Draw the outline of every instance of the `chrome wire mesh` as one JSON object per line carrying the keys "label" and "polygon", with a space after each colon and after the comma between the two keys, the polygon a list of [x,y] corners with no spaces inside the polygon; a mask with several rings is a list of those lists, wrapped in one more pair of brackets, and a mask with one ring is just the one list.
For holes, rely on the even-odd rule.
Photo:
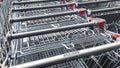
{"label": "chrome wire mesh", "polygon": [[37,15],[42,15],[54,13],[59,12],[69,11],[73,9],[70,9],[70,7],[60,7],[58,8],[46,9],[38,10],[40,9],[36,10],[24,11],[22,11],[14,12],[11,17],[14,17],[12,18],[16,17],[17,14],[18,16],[19,17],[23,17]]}
{"label": "chrome wire mesh", "polygon": [[[111,43],[111,41],[108,35],[104,34],[100,34],[100,33],[95,31],[88,28],[84,28],[82,29],[78,29],[67,31],[54,33],[30,37],[21,39],[13,40],[12,43],[15,47],[16,45],[14,53],[15,57],[13,60],[12,65],[20,64],[33,61],[50,57],[74,51],[87,48],[98,46],[104,44]],[[17,22],[12,25],[12,28],[13,32],[19,33],[20,32],[25,32],[37,30],[41,29],[54,28],[76,24],[82,23],[87,21],[81,18],[83,17],[80,17],[76,15],[68,15],[66,16],[53,17],[45,19],[40,19],[21,22]],[[104,55],[96,56],[92,56],[88,58],[77,59],[72,61],[66,62],[59,64],[47,67],[48,68],[62,68],[60,67],[67,68],[102,68],[111,66],[106,64],[111,63],[113,63],[112,60],[105,56],[108,54],[103,54]],[[21,13],[13,14],[16,17],[29,16],[25,14],[28,14],[32,16],[31,14],[36,15],[38,14],[34,12],[30,13],[24,12]],[[108,3],[104,5],[108,5]],[[44,13],[39,12],[42,14]],[[39,5],[37,4],[36,4],[37,6]],[[42,3],[41,5],[43,6]],[[46,13],[48,12],[43,12]],[[31,7],[30,5],[29,7]],[[109,54],[111,53],[107,53]],[[24,6],[25,8],[25,5]]]}
{"label": "chrome wire mesh", "polygon": [[[35,6],[33,7],[38,6],[48,6],[46,5],[50,6],[48,5],[54,5],[63,3],[64,2],[57,0],[59,1],[53,1],[55,2],[50,1],[52,2],[48,2],[42,3],[44,2],[33,3],[29,4],[31,3],[27,4],[17,4],[13,5],[13,9],[14,8],[18,7],[17,8],[27,7],[31,7]],[[28,0],[33,2],[34,1],[39,1],[37,0]],[[12,1],[15,2],[19,2],[19,1]],[[25,1],[21,1],[20,2],[24,2]],[[27,0],[27,2],[28,2],[28,1]]]}
{"label": "chrome wire mesh", "polygon": [[[61,31],[59,32],[41,35],[36,36],[32,36],[24,38],[18,39],[13,40],[10,42],[13,47],[12,56],[11,54],[12,58],[10,61],[11,62],[10,65],[11,66],[19,64],[23,64],[25,63],[43,59],[46,58],[59,55],[66,53],[84,49],[92,47],[94,47],[106,44],[111,43],[115,41],[111,36],[109,33],[105,32],[104,33],[100,32],[99,28],[97,27],[87,27],[85,28],[77,29],[65,31]],[[49,18],[32,20],[16,22],[10,24],[11,27],[9,32],[12,34],[26,32],[38,30],[54,28],[71,25],[78,24],[79,24],[89,21],[87,20],[86,20],[79,15],[73,14],[74,15],[69,15],[54,17]],[[115,50],[98,55],[93,55],[89,57],[81,58],[63,63],[50,66],[46,66],[45,68],[115,68],[119,67],[120,54],[119,49],[117,50]],[[42,10],[38,10],[27,12],[16,12],[11,14],[10,19],[12,16],[13,20],[15,17],[19,18],[33,16],[37,15],[41,15],[50,14],[58,12],[64,12],[68,9],[72,10],[69,8],[64,7],[65,10],[62,9],[64,8],[55,8]],[[56,1],[54,2],[29,4],[16,5],[12,5],[13,8],[22,8],[29,7],[41,6],[61,4],[61,2]],[[100,7],[98,8],[99,7],[92,8],[90,8],[94,6],[92,4],[89,8],[87,5],[87,8],[92,9],[100,9],[104,7],[102,6],[108,6],[104,8],[106,8],[116,6],[115,3],[117,2],[111,2],[107,3],[98,5],[95,5]],[[108,30],[110,27],[114,22],[113,20],[111,23],[106,26]],[[118,30],[118,28],[116,28],[116,26],[120,26],[119,25],[118,23],[116,24],[115,28],[111,29],[111,31],[116,30]],[[114,21],[117,22],[120,22],[118,21]],[[116,32],[119,33],[118,31]],[[86,9],[86,6],[85,7]]]}
{"label": "chrome wire mesh", "polygon": [[120,33],[120,26],[119,21],[120,23],[119,19],[120,19],[119,17],[120,13],[119,12],[115,13],[107,14],[98,16],[96,16],[104,19],[106,19],[107,23],[106,28],[107,26],[107,29],[111,31],[116,33]]}
{"label": "chrome wire mesh", "polygon": [[[118,1],[110,1],[112,2],[107,2],[95,3],[91,4],[93,3],[86,5],[88,4],[85,5],[81,5],[77,7],[80,7],[92,10],[103,9],[112,7],[116,7],[120,5],[119,4],[120,2]],[[97,0],[99,1],[101,0]],[[95,2],[95,1],[94,0],[94,2]]]}
{"label": "chrome wire mesh", "polygon": [[[12,30],[19,32],[23,32],[36,30],[43,29],[52,28],[64,26],[76,24],[82,23],[86,21],[87,20],[85,20],[77,15],[65,15],[67,16],[62,16],[54,17],[43,19],[32,20],[20,22],[16,22],[14,23],[12,28],[14,28]],[[17,25],[18,25],[19,23],[19,28],[14,27]]]}

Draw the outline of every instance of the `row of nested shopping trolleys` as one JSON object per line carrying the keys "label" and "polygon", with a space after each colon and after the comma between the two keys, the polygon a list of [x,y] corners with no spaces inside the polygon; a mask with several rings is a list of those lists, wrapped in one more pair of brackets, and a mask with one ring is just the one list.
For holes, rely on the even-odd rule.
{"label": "row of nested shopping trolleys", "polygon": [[3,43],[1,47],[2,51],[1,56],[2,54],[2,67],[5,68],[5,67],[12,68],[119,68],[120,66],[120,49],[119,51],[120,43],[120,39],[119,41],[120,35],[120,27],[119,23],[120,7],[120,1],[118,0],[107,0],[87,1],[83,2],[79,0],[27,0],[21,1],[23,0],[19,0],[17,1],[12,1],[9,10],[7,25],[9,29],[4,38]]}

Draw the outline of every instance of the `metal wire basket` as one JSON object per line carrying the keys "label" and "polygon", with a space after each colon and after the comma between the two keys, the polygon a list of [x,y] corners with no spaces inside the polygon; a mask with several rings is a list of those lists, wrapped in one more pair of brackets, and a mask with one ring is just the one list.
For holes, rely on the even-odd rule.
{"label": "metal wire basket", "polygon": [[[33,67],[52,68],[112,68],[119,67],[119,51],[118,47],[120,47],[120,43],[113,39],[111,34],[103,27],[100,27],[104,25],[105,20],[97,18],[95,18],[95,22],[93,21],[89,21],[87,15],[86,17],[86,13],[85,9],[79,10],[73,10],[73,8],[71,9],[68,5],[70,4],[65,5],[67,1],[62,2],[57,0],[51,1],[45,0],[47,1],[42,2],[42,0],[38,1],[34,1],[30,0],[31,1],[14,1],[12,4],[12,11],[9,13],[13,13],[8,17],[10,17],[8,23],[10,24],[9,27],[9,31],[6,37],[7,41],[9,44],[8,49],[9,47],[6,58],[6,62],[8,62],[8,66],[11,68],[15,68],[23,66],[28,67]],[[105,8],[116,6],[115,5],[116,2],[112,2],[101,4],[103,5],[100,4],[99,8],[97,7],[93,8],[93,9],[97,9],[104,8],[102,7],[108,5]],[[47,6],[52,5],[52,8],[36,9],[33,8],[40,6],[39,8],[43,8],[46,4]],[[65,6],[61,8],[61,4]],[[91,9],[92,5],[90,7],[86,7]],[[57,8],[55,7],[58,6]]]}

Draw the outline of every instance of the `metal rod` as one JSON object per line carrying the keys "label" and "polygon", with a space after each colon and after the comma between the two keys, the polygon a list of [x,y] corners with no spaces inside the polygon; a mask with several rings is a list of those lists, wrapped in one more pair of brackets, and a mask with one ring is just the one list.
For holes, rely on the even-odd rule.
{"label": "metal rod", "polygon": [[61,0],[34,0],[36,1],[32,0],[34,1],[26,1],[14,2],[11,4],[15,5],[28,4],[39,3],[48,2],[59,1]]}
{"label": "metal rod", "polygon": [[101,12],[114,11],[120,10],[120,7],[112,7],[114,8],[110,8],[102,9],[92,10],[92,13],[97,13]]}
{"label": "metal rod", "polygon": [[23,18],[10,19],[10,23],[23,21],[33,20],[40,19],[53,17],[66,15],[76,14],[80,12],[78,10],[74,11],[75,10],[71,11],[70,11],[57,13],[44,15],[33,16],[29,17],[21,17]]}
{"label": "metal rod", "polygon": [[40,68],[53,65],[60,63],[61,63],[73,60],[80,58],[83,58],[88,57],[92,55],[96,55],[107,52],[113,50],[120,48],[120,42],[114,42],[114,43],[103,45],[95,47],[85,49],[76,51],[63,54],[51,57],[39,60],[35,61],[22,64],[13,66],[9,68],[32,68],[39,67]]}
{"label": "metal rod", "polygon": [[101,1],[92,1],[82,2],[78,2],[78,7],[81,7],[83,5],[88,5],[93,4],[104,3],[109,2],[118,1],[120,0],[103,0]]}
{"label": "metal rod", "polygon": [[14,34],[8,34],[7,37],[8,42],[9,41],[13,39],[17,39],[27,37],[41,35],[51,33],[63,31],[75,29],[86,27],[92,26],[96,26],[98,24],[93,22],[92,22],[88,22],[86,23],[78,24],[66,26],[56,28],[52,28],[40,30],[33,31],[20,33]]}
{"label": "metal rod", "polygon": [[[42,6],[35,7],[31,7],[19,8],[14,8],[13,7],[12,12],[21,11],[19,12],[23,11],[27,11],[36,10],[45,9],[54,8],[61,7],[65,7],[69,6],[70,2],[69,4],[64,4],[54,5],[44,6],[40,7]],[[74,2],[74,4],[75,4],[75,3]]]}
{"label": "metal rod", "polygon": [[[94,17],[103,18],[103,19],[107,19],[106,21],[108,22],[110,20],[108,19],[108,18],[111,16],[120,15],[120,13],[111,13],[107,14],[103,14],[96,16],[92,16]],[[112,18],[113,18],[113,17],[112,16]]]}

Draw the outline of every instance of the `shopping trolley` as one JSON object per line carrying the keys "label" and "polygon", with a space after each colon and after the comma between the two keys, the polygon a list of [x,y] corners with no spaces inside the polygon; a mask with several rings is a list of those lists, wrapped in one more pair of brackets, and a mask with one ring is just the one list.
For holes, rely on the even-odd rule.
{"label": "shopping trolley", "polygon": [[[71,52],[76,55],[77,53],[77,51],[75,50],[78,50],[91,47],[98,46],[102,43],[104,44],[109,43],[111,43],[107,41],[105,37],[106,37],[108,36],[102,37],[103,36],[99,34],[99,32],[94,34],[94,31],[88,28],[80,29],[76,29],[78,28],[83,27],[83,24],[85,25],[90,26],[95,26],[94,22],[90,24],[94,24],[94,25],[88,25],[88,23],[83,23],[82,25],[75,25],[62,27],[60,29],[60,27],[52,29],[37,31],[21,33],[8,35],[8,40],[13,39],[28,37],[28,36],[30,37],[29,41],[30,42],[22,45],[24,46],[21,46],[21,45],[23,43],[17,42],[21,44],[15,49],[21,50],[17,52],[20,52],[18,53],[17,54],[17,58],[13,60],[15,60],[14,64],[17,65],[15,64],[20,64],[28,62],[33,61],[40,59],[43,60],[41,59],[48,58],[54,56],[60,55],[60,54],[64,54],[64,56],[68,57],[69,55],[73,56],[72,55],[71,53],[65,54],[63,53]],[[79,60],[80,64],[78,63],[74,61],[75,63],[79,64],[75,67],[80,67],[82,66],[78,66],[81,65],[83,66],[86,67],[88,65],[84,64],[81,64],[82,63],[86,63],[82,61],[84,60],[80,61]],[[66,66],[66,65],[68,62],[64,63],[66,64],[62,63],[61,66],[66,67],[70,67],[68,66],[70,65]],[[72,62],[73,62],[72,60],[71,62],[69,62],[72,66],[69,66],[75,68],[74,67]],[[39,33],[39,35],[44,34],[44,35],[38,37],[34,35],[38,35]],[[59,64],[57,65],[51,66],[54,67],[58,67],[60,66]],[[65,36],[66,34],[70,34],[70,36]],[[85,34],[80,35],[82,34],[81,33],[84,33],[85,30]],[[28,59],[26,58],[30,58],[29,57],[34,59]],[[36,37],[31,37],[31,36],[35,36]],[[76,30],[72,30],[70,29],[74,29]],[[56,43],[54,42],[52,41],[56,41]],[[72,51],[76,51],[76,52],[72,52]],[[38,55],[40,56],[42,57],[38,57]],[[45,66],[43,65],[45,64],[41,65],[41,66]],[[105,38],[105,39],[104,41],[103,38]],[[56,38],[53,37],[57,36],[56,37]],[[36,40],[36,42],[33,41]],[[42,39],[43,41],[43,42],[41,41]],[[48,66],[50,64],[49,62]],[[75,31],[75,35],[74,32],[74,31]],[[46,34],[47,31],[47,36]],[[38,40],[41,39],[40,41]],[[67,31],[65,30],[69,30]],[[71,34],[72,32],[73,34]],[[68,38],[68,42],[67,40]],[[61,45],[62,43],[62,47]],[[59,52],[60,49],[60,53]],[[56,61],[55,63],[57,63]],[[23,64],[22,66],[24,66]],[[31,65],[30,67],[32,67]],[[87,26],[84,26],[85,27]],[[61,31],[63,32],[60,32]],[[80,31],[80,34],[79,32]],[[85,35],[87,36],[84,36]],[[80,46],[81,45],[83,46]],[[55,52],[57,53],[54,53]],[[34,55],[31,55],[32,54]],[[62,62],[62,59],[61,60]],[[85,65],[86,65],[86,66],[84,66]],[[97,65],[96,66],[97,68]],[[69,31],[70,30],[70,32]]]}
{"label": "shopping trolley", "polygon": [[[120,10],[119,6],[117,7],[113,7],[105,9],[96,10],[92,10],[92,12],[91,16],[94,17],[99,17],[105,19],[106,19],[107,23],[107,26],[106,26],[108,30],[118,33],[119,33],[119,16]],[[111,29],[111,27],[112,27],[112,28]]]}
{"label": "shopping trolley", "polygon": [[[88,18],[86,15],[86,9],[80,9],[75,9],[68,11],[59,12],[54,12],[47,14],[40,15],[34,14],[29,16],[25,15],[22,15],[20,12],[16,14],[14,14],[14,18],[10,16],[9,22],[10,26],[9,31],[6,35],[6,42],[9,43],[5,46],[8,48],[6,58],[3,63],[3,66],[6,65],[10,68],[28,68],[32,67],[35,68],[39,67],[46,68],[112,68],[119,67],[119,49],[120,45],[119,40],[120,35],[113,32],[107,30],[105,25],[106,21],[104,19],[98,18]],[[41,6],[43,6],[49,3],[38,4],[43,1],[42,0],[38,1],[34,1],[30,0],[32,1],[17,1],[12,3],[13,7],[11,8],[13,8],[11,13],[18,12],[19,10],[22,11],[26,10],[27,7],[27,12],[33,5],[33,3],[38,6],[41,5],[40,8],[44,8]],[[52,4],[56,4],[56,2],[49,2],[50,6]],[[54,6],[59,6],[57,5],[52,5],[52,9],[53,7]],[[62,4],[66,5],[66,2],[62,3]],[[49,0],[44,0],[44,2],[48,1]],[[19,7],[24,6],[24,8]],[[58,0],[57,3],[59,3]],[[26,14],[28,13],[23,13]]]}
{"label": "shopping trolley", "polygon": [[[115,48],[116,49],[117,48],[117,44],[116,43],[114,44],[114,43],[112,43],[110,44],[110,42],[105,39],[104,41],[103,38],[101,38],[101,36],[99,38],[101,38],[101,39],[98,39],[98,35],[96,37],[93,38],[91,37],[90,38],[88,37],[86,39],[85,38],[84,39],[82,38],[82,40],[87,40],[86,42],[81,43],[82,41],[78,43],[78,39],[77,39],[77,42],[74,41],[71,41],[75,44],[73,47],[72,44],[71,45],[70,44],[67,45],[66,41],[65,43],[63,43],[63,46],[60,47],[60,44],[55,44],[55,45],[54,44],[51,44],[51,46],[53,46],[53,47],[49,47],[50,46],[50,44],[47,46],[47,45],[43,45],[45,48],[42,48],[42,46],[41,46],[41,49],[39,49],[39,51],[42,51],[38,53],[32,53],[32,55],[30,53],[33,52],[34,50],[31,51],[29,51],[30,52],[29,54],[28,53],[24,55],[25,52],[22,54],[20,55],[20,53],[16,55],[19,55],[19,57],[17,57],[17,59],[18,61],[16,61],[17,64],[22,64],[17,66],[15,66],[15,67],[37,67],[38,66],[38,67],[46,67],[46,66],[53,65],[54,65],[47,68],[56,68],[57,67],[57,68],[60,68],[60,67],[68,67],[68,68],[71,68],[71,67],[74,68],[75,66],[76,68],[81,68],[84,67],[85,68],[89,67],[90,68],[94,67],[94,68],[104,68],[104,67],[108,67],[109,68],[114,63],[114,65],[116,65],[113,60],[109,58],[109,56],[108,55],[111,53],[108,53],[108,54],[103,54],[98,56],[91,56],[89,59],[88,56],[90,56],[92,54],[94,55],[94,54],[99,54],[99,50],[100,52],[104,52],[105,51],[106,52],[106,50],[108,51]],[[100,46],[102,42],[102,44],[106,44],[106,43],[109,43],[108,45],[103,45],[103,46]],[[88,49],[88,51],[87,51],[87,48],[89,48],[89,46],[91,45],[91,47],[93,47],[93,48]],[[110,49],[108,48],[108,50],[106,49],[107,46],[110,46]],[[81,58],[83,57],[84,59],[76,59],[81,57]],[[90,43],[91,41],[90,40],[94,41],[94,43]],[[57,63],[64,62],[65,63],[57,64]],[[96,42],[95,40],[100,41],[100,42]],[[29,65],[30,63],[32,63],[33,65]],[[29,49],[34,49],[33,47]],[[85,48],[85,50],[82,51],[82,49],[84,49]],[[89,41],[87,39],[89,38],[90,39]],[[106,50],[104,50],[104,46]],[[80,50],[80,51],[76,51],[76,50]],[[70,61],[70,60],[74,60],[74,61]],[[84,55],[85,52],[87,53]],[[102,47],[103,47],[103,50],[102,50]],[[67,52],[70,52],[70,53],[67,53]],[[32,59],[29,59],[29,58],[32,58]],[[41,60],[38,60],[38,59],[41,59]],[[34,60],[37,60],[37,61],[34,61]],[[33,61],[33,62],[30,62],[30,61]],[[65,62],[65,61],[68,61],[68,62]],[[107,41],[105,42],[105,40]],[[84,46],[83,44],[85,44]],[[92,46],[93,44],[94,46]],[[93,51],[91,51],[93,49]],[[97,51],[96,53],[95,51]],[[110,63],[110,65],[108,65]],[[56,63],[57,65],[55,65]],[[97,39],[94,38],[97,38]],[[35,50],[36,50],[36,47]],[[87,57],[87,58],[84,58]],[[25,63],[28,62],[28,63]],[[101,63],[104,62],[104,63]],[[95,45],[95,44],[97,44]],[[96,46],[96,45],[98,45]],[[112,45],[114,45],[112,46]],[[66,46],[64,47],[64,46]],[[99,46],[97,47],[97,46]],[[37,48],[39,48],[37,47]],[[57,48],[57,47],[59,47]],[[52,49],[52,48],[54,48]],[[46,50],[44,51],[44,50]],[[61,55],[61,54],[63,54]],[[55,58],[57,58],[55,59]],[[14,68],[14,66],[13,67]],[[95,35],[94,35],[95,36]],[[91,38],[91,39],[90,38]],[[74,39],[75,40],[75,39]],[[80,39],[79,40],[80,40]],[[58,43],[58,42],[57,42]],[[87,43],[88,42],[88,43]],[[119,45],[119,44],[118,44]],[[54,45],[54,46],[53,45]],[[58,45],[58,46],[57,46]],[[86,45],[86,46],[85,45]],[[88,45],[88,46],[87,45]],[[57,47],[56,47],[57,46]],[[95,47],[94,47],[95,46]],[[115,46],[116,46],[116,47]],[[49,49],[50,48],[50,49]],[[101,48],[101,49],[100,49]],[[97,50],[96,50],[97,49]],[[95,51],[94,51],[95,50]],[[97,51],[98,50],[98,51]],[[28,51],[27,51],[28,52]],[[87,52],[86,52],[87,51]],[[90,51],[90,52],[89,52]],[[90,54],[91,53],[91,54]],[[107,55],[107,56],[106,56]],[[79,57],[78,57],[79,56]],[[23,64],[24,63],[24,64]],[[68,64],[69,63],[69,64]],[[75,63],[75,64],[74,64]],[[92,64],[93,63],[93,64]],[[11,67],[12,68],[12,67]],[[112,67],[111,68],[112,68]]]}
{"label": "shopping trolley", "polygon": [[64,0],[34,0],[36,1],[32,0],[26,1],[28,0],[24,1],[25,0],[21,1],[13,1],[12,3],[14,8],[15,7],[19,7],[17,8],[22,7],[30,7],[35,6],[33,7],[37,6],[41,6],[52,5],[58,4],[65,3],[68,1]]}
{"label": "shopping trolley", "polygon": [[115,7],[119,5],[119,0],[101,0],[97,1],[93,1],[83,2],[78,2],[78,6],[76,7],[81,8],[85,8],[89,10],[95,10],[100,9],[104,9],[108,8]]}
{"label": "shopping trolley", "polygon": [[40,15],[44,15],[54,13],[68,11],[73,10],[75,7],[76,3],[69,3],[65,4],[53,5],[38,7],[40,6],[36,7],[32,7],[22,8],[24,7],[20,8],[15,8],[11,9],[11,15],[14,15],[11,17],[15,17],[13,16],[17,17],[15,16],[22,17],[26,17],[24,16],[28,17],[26,16]]}
{"label": "shopping trolley", "polygon": [[[79,38],[79,37],[81,33],[83,33],[88,30],[88,31],[89,32],[89,30],[85,28],[80,30],[78,29],[80,31],[84,31],[79,34],[76,33],[78,31],[76,30],[75,30],[75,34],[77,34],[77,35],[71,34],[69,33],[74,33],[74,32],[74,31],[70,29],[76,29],[81,27],[93,26],[96,24],[94,23],[80,23],[82,24],[71,25],[71,26],[69,25],[61,27],[48,29],[42,30],[33,31],[20,33],[16,34],[12,34],[10,35],[8,34],[7,38],[9,41],[13,39],[22,38],[26,37],[35,36],[35,37],[30,38],[29,41],[33,43],[29,44],[30,43],[24,43],[22,47],[22,53],[21,50],[21,44],[16,49],[20,50],[18,54],[16,54],[20,56],[18,57],[17,58],[13,60],[13,65],[20,64],[33,61],[40,59],[42,60],[43,58],[47,58],[53,56],[55,56],[69,52],[70,52],[75,53],[75,54],[78,52],[73,52],[71,51],[75,51],[77,48],[77,50],[87,47],[85,48],[92,47],[94,46],[91,46],[97,44],[97,42],[98,41],[101,41],[98,44],[100,43],[108,43],[108,41],[103,40],[104,36],[103,38],[101,36],[99,37],[98,38],[99,35],[100,34],[96,35],[90,35],[88,34],[93,34],[95,32],[92,30],[90,30],[90,32],[91,33],[87,33],[89,36],[84,36],[84,34],[81,35],[81,37],[87,37],[86,39],[84,38]],[[60,65],[64,67],[72,67],[74,68],[75,66],[79,68],[80,67],[87,67],[87,65],[83,59],[79,59],[80,64],[77,62],[75,62],[76,60],[73,62],[74,61],[69,62],[71,66],[66,66],[66,65],[68,62],[52,66],[53,67],[60,67]],[[32,20],[28,18],[26,19],[16,19],[12,20],[12,18],[10,22],[17,22],[19,21]],[[64,40],[62,39],[67,39],[72,37],[73,36],[65,36],[67,31],[68,34],[75,36],[72,38],[75,38],[72,40],[75,40],[75,41],[69,40],[70,41]],[[66,42],[57,43],[59,42],[55,43],[55,42],[53,43],[52,42],[54,40],[56,41],[64,41]],[[42,34],[48,34],[46,35],[38,37],[34,35],[40,35]],[[38,38],[43,39],[43,43],[41,40],[36,42],[34,42],[34,40],[38,40],[40,39]],[[78,41],[79,43],[77,44],[76,45],[76,47],[75,50],[74,49],[74,47],[75,45],[73,44],[74,43],[77,43]],[[98,64],[96,64],[96,67],[103,67]],[[35,44],[40,44],[42,45],[40,47],[36,45],[35,47]],[[83,44],[87,46],[84,46],[80,47],[80,43],[81,43],[81,45]],[[59,32],[57,33],[49,34],[47,33],[51,33],[53,32]],[[34,57],[32,58],[34,59],[26,59],[29,57]],[[67,51],[66,48],[68,49],[68,50],[73,48],[73,50]],[[56,51],[60,49],[59,48],[63,50],[60,50],[61,52],[60,54],[59,51]],[[69,53],[67,54],[64,55],[69,57]],[[41,55],[41,57],[37,57],[37,56],[37,55]],[[95,42],[95,38],[97,38],[97,39],[97,41],[96,41]],[[62,38],[62,36],[64,37],[68,37],[66,38]],[[74,66],[74,63],[78,64]],[[62,32],[58,33],[60,32],[57,31],[64,31]],[[80,39],[84,41],[79,41]],[[44,67],[44,63],[43,65],[40,65]],[[70,32],[68,31],[65,30],[70,30]],[[86,42],[87,40],[88,39],[88,43]],[[18,43],[15,44],[21,43],[19,41]],[[53,38],[52,37],[48,37],[51,36],[53,36]],[[90,41],[89,39],[90,37],[91,39]],[[47,64],[47,65],[51,65],[49,64],[51,63]],[[92,36],[93,36],[93,39],[92,40]],[[103,39],[99,39],[98,39],[99,38],[101,38]],[[48,43],[48,41],[51,42],[49,43]],[[45,44],[45,46],[43,45],[42,44]],[[97,19],[98,21],[100,20],[98,19]],[[46,39],[47,42],[45,42]],[[62,45],[62,46],[59,45],[63,44]],[[50,50],[48,49],[49,47],[50,49]],[[56,54],[54,53],[55,51],[56,53]],[[35,56],[36,56],[36,58],[34,58]],[[59,15],[54,15],[57,16]],[[98,36],[96,37],[95,37],[94,36]],[[89,43],[92,42],[91,44]],[[50,43],[51,43],[53,44],[49,45],[51,44]],[[51,53],[50,55],[48,54]],[[30,55],[33,54],[35,55]],[[22,57],[23,57],[25,58],[21,58]],[[32,19],[34,19],[33,17]],[[76,41],[75,39],[77,39]],[[72,54],[70,53],[70,55]],[[22,60],[24,59],[24,61]],[[57,63],[56,61],[55,63]],[[22,66],[24,66],[23,64]],[[30,67],[32,67],[31,65]],[[103,21],[104,23],[104,20]],[[72,43],[71,42],[72,42],[74,42]],[[88,45],[89,44],[91,45]],[[29,47],[31,48],[28,48]],[[46,52],[47,51],[49,52]],[[46,67],[46,64],[45,65]]]}

